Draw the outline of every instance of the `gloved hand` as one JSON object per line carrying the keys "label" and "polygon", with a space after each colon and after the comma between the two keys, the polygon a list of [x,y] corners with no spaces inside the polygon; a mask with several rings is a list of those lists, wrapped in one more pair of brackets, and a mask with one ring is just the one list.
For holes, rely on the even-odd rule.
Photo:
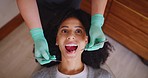
{"label": "gloved hand", "polygon": [[51,62],[51,61],[56,59],[55,55],[51,56],[49,52],[48,45],[43,33],[43,30],[40,28],[34,28],[30,30],[31,35],[34,41],[35,47],[35,57],[37,60],[41,65],[46,64]]}
{"label": "gloved hand", "polygon": [[88,45],[87,43],[85,50],[90,51],[97,50],[103,47],[104,45],[104,41],[105,43],[106,38],[103,32],[101,27],[103,26],[104,22],[104,18],[102,14],[96,14],[92,16],[91,19],[91,26],[89,32],[90,37],[90,41]]}

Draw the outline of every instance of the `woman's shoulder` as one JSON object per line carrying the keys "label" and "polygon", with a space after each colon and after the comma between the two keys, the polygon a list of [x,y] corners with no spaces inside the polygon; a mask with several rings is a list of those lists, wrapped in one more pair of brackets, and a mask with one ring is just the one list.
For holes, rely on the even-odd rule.
{"label": "woman's shoulder", "polygon": [[[95,76],[92,78],[111,78],[111,74],[106,70],[102,68],[93,68],[89,66],[87,66],[88,68],[88,75],[93,76]],[[90,78],[91,78],[91,77],[90,76]]]}
{"label": "woman's shoulder", "polygon": [[40,70],[36,72],[32,75],[32,78],[52,78],[56,73],[56,71],[57,65],[56,65],[49,67],[50,68],[45,67]]}

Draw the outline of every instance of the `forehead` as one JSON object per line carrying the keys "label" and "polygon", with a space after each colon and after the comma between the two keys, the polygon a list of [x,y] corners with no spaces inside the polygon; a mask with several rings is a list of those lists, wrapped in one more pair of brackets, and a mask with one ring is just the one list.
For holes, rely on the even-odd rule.
{"label": "forehead", "polygon": [[69,17],[71,18],[68,18],[61,23],[60,28],[67,27],[77,27],[84,28],[82,24],[78,19],[74,17]]}

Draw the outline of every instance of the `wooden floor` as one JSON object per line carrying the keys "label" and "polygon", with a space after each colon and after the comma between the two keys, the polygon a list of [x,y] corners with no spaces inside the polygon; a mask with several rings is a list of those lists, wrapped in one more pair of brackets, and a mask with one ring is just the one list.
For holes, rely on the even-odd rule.
{"label": "wooden floor", "polygon": [[[29,33],[29,31],[23,22],[17,29],[14,30],[14,31],[1,41],[0,42],[0,78],[31,78],[32,73],[38,70],[41,67],[36,63],[35,63],[32,52],[33,44],[33,42]],[[117,78],[148,78],[148,66],[144,65],[138,57],[129,50],[117,42],[113,40],[109,37],[107,37],[110,42],[111,42],[115,49],[110,55],[110,56],[107,61],[105,66],[107,67],[107,71],[108,70]]]}
{"label": "wooden floor", "polygon": [[132,52],[117,42],[112,39],[108,37],[108,39],[112,45],[113,45],[115,49],[110,55],[110,56],[107,61],[107,64],[110,68],[116,77],[117,78],[148,78],[148,66],[147,66],[141,62],[141,61],[137,55],[136,55]]}

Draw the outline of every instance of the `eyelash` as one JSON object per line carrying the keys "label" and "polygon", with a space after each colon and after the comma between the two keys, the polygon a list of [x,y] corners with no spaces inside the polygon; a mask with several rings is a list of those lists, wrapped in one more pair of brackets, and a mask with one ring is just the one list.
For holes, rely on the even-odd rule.
{"label": "eyelash", "polygon": [[81,34],[79,33],[82,33],[82,30],[78,29],[74,32]]}
{"label": "eyelash", "polygon": [[64,29],[60,31],[63,33],[68,33],[68,30]]}
{"label": "eyelash", "polygon": [[[80,34],[84,32],[80,29],[76,29],[75,32],[76,33]],[[70,32],[66,29],[63,29],[62,28],[61,33],[67,33]]]}

